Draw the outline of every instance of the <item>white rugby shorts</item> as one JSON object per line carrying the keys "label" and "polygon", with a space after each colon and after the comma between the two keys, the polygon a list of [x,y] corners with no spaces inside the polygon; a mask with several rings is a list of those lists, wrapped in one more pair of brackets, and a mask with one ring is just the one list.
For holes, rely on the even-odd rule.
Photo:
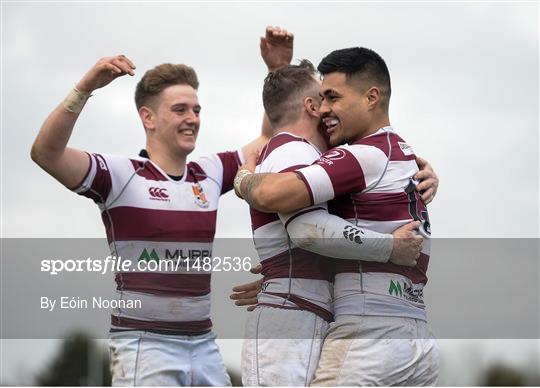
{"label": "white rugby shorts", "polygon": [[259,306],[250,314],[246,326],[246,336],[243,344],[241,365],[242,375],[243,386],[309,386],[318,362],[322,344],[328,325],[324,319],[313,313],[307,311]]}
{"label": "white rugby shorts", "polygon": [[217,346],[215,342],[215,334],[211,332],[205,334],[193,336],[175,335],[166,335],[143,331],[121,331],[109,333],[109,344],[111,360],[112,386],[230,386],[231,383]]}
{"label": "white rugby shorts", "polygon": [[426,322],[421,320],[397,317],[359,316],[337,316],[335,323],[330,324],[312,386],[431,386],[436,384],[439,370],[439,355],[438,346]]}

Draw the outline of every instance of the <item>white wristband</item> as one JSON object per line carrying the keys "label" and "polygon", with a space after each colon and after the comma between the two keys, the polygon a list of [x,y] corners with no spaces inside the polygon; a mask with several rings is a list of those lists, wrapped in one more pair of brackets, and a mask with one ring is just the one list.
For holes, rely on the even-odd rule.
{"label": "white wristband", "polygon": [[252,173],[251,171],[244,169],[238,171],[234,179],[234,188],[236,195],[240,197],[241,198],[243,198],[241,191],[241,183],[244,178],[248,175],[251,175]]}
{"label": "white wristband", "polygon": [[63,102],[63,106],[66,111],[78,114],[81,112],[86,102],[91,95],[90,93],[86,92],[82,92],[74,88],[73,88],[66,97]]}

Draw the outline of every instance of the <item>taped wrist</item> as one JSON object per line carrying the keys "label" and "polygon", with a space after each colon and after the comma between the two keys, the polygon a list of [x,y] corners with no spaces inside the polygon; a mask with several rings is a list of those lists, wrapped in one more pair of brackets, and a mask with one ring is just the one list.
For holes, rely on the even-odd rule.
{"label": "taped wrist", "polygon": [[78,114],[81,112],[84,106],[88,99],[92,94],[87,92],[82,92],[74,88],[73,88],[66,97],[63,102],[63,106],[66,111]]}
{"label": "taped wrist", "polygon": [[246,169],[242,169],[237,172],[237,173],[234,179],[233,184],[234,189],[237,196],[241,198],[243,198],[243,196],[241,192],[241,185],[242,181],[247,175],[251,175],[253,173],[252,172]]}

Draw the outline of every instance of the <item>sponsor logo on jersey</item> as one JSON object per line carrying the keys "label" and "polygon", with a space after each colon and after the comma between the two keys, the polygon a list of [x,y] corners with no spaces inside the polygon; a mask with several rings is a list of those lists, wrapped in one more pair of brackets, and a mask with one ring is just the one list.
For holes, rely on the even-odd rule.
{"label": "sponsor logo on jersey", "polygon": [[406,143],[402,142],[398,142],[398,144],[400,148],[404,155],[409,156],[414,154],[413,148],[409,145]]}
{"label": "sponsor logo on jersey", "polygon": [[331,150],[324,154],[319,160],[319,161],[324,163],[328,165],[332,165],[334,161],[336,161],[344,158],[346,154],[344,150],[337,148],[332,150]]}
{"label": "sponsor logo on jersey", "polygon": [[261,292],[265,292],[269,285],[269,284],[270,283],[266,282],[262,284],[261,287]]}
{"label": "sponsor logo on jersey", "polygon": [[401,297],[403,296],[403,293],[401,285],[398,281],[395,281],[395,283],[392,279],[390,282],[389,290],[388,291],[390,295],[393,295]]}
{"label": "sponsor logo on jersey", "polygon": [[166,188],[154,187],[149,187],[148,191],[150,195],[149,199],[154,200],[166,201],[170,201],[168,193]]}
{"label": "sponsor logo on jersey", "polygon": [[174,260],[183,259],[188,259],[207,258],[212,257],[212,252],[209,250],[189,249],[185,251],[182,249],[177,249],[173,250],[165,249],[165,255],[166,259]]}
{"label": "sponsor logo on jersey", "polygon": [[389,295],[406,299],[408,301],[415,303],[423,303],[423,284],[407,284],[407,282],[402,282],[395,280],[390,280],[389,288],[388,291]]}
{"label": "sponsor logo on jersey", "polygon": [[147,262],[152,261],[154,261],[159,262],[160,258],[159,257],[154,249],[149,253],[145,247],[144,249],[139,257],[138,261],[142,261],[143,260]]}
{"label": "sponsor logo on jersey", "polygon": [[192,188],[195,199],[195,203],[199,206],[203,208],[207,208],[209,206],[209,202],[207,199],[202,187],[200,184],[201,183],[197,183],[192,185]]}
{"label": "sponsor logo on jersey", "polygon": [[103,171],[107,171],[107,166],[104,161],[98,158],[99,166],[99,168],[103,170]]}

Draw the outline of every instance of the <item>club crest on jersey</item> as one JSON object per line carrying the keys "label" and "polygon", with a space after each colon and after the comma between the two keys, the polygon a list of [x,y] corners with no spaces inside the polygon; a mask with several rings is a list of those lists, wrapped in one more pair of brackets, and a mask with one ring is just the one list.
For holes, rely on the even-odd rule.
{"label": "club crest on jersey", "polygon": [[202,187],[200,184],[201,183],[197,183],[192,185],[192,189],[194,194],[195,199],[195,203],[199,206],[203,208],[207,208],[209,206],[209,202],[207,199]]}

